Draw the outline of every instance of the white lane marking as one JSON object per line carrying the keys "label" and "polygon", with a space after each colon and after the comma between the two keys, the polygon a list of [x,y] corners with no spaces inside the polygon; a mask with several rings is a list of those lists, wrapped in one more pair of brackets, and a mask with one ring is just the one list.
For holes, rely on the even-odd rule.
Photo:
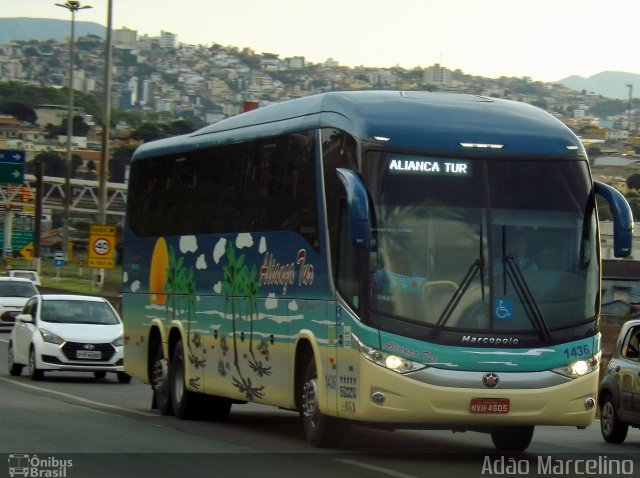
{"label": "white lane marking", "polygon": [[102,402],[91,400],[73,395],[23,383],[15,380],[5,378],[0,376],[0,380],[9,383],[33,390],[45,392],[69,399],[73,401],[79,402],[90,405],[98,406],[114,410],[137,414],[148,417],[157,417],[157,414],[145,412],[141,411],[118,406]]}
{"label": "white lane marking", "polygon": [[403,473],[390,469],[380,467],[358,461],[354,460],[346,459],[333,459],[336,461],[366,469],[398,478],[419,478],[415,476]]}

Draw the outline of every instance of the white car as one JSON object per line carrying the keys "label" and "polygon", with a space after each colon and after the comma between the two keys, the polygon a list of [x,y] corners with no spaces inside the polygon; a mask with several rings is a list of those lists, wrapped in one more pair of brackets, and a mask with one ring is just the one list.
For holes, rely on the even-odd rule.
{"label": "white car", "polygon": [[25,305],[22,314],[18,315],[11,335],[8,350],[8,365],[10,374],[16,376],[21,374],[25,365],[32,380],[41,380],[45,372],[52,371],[92,372],[96,378],[101,379],[109,372],[115,372],[120,383],[130,383],[131,377],[124,370],[123,356],[124,344],[122,321],[110,303],[104,298],[91,296],[50,294],[33,296]]}
{"label": "white car", "polygon": [[0,329],[13,327],[16,317],[22,310],[28,299],[39,293],[31,280],[22,278],[8,277],[0,277]]}
{"label": "white car", "polygon": [[31,280],[35,286],[41,286],[41,283],[38,272],[34,270],[22,269],[10,269],[5,272],[9,277],[23,278]]}

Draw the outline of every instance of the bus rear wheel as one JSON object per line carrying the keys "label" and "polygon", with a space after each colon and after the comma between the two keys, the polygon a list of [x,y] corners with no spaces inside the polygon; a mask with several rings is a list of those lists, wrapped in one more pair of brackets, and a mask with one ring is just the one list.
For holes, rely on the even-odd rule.
{"label": "bus rear wheel", "polygon": [[304,381],[300,390],[299,402],[301,409],[301,419],[305,435],[307,440],[312,446],[322,448],[336,446],[341,443],[348,426],[340,419],[322,414],[318,405],[318,398],[317,371],[315,363],[312,357],[307,366]]}
{"label": "bus rear wheel", "polygon": [[500,451],[513,452],[517,452],[526,450],[530,444],[534,433],[534,426],[517,426],[513,427],[507,427],[491,432],[491,437],[495,447]]}
{"label": "bus rear wheel", "polygon": [[153,393],[153,401],[152,408],[158,408],[162,415],[169,415],[173,414],[169,384],[168,371],[168,364],[163,354],[162,345],[158,343],[154,360],[151,367],[151,382]]}

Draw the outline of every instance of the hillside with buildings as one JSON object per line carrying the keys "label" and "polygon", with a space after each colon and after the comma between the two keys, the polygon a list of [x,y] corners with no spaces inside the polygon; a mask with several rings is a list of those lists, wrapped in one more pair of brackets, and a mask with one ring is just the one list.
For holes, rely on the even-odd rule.
{"label": "hillside with buildings", "polygon": [[[131,153],[141,141],[187,132],[255,107],[334,90],[390,89],[444,91],[510,99],[539,106],[571,128],[583,141],[589,153],[594,178],[617,187],[630,200],[636,217],[640,217],[640,140],[637,114],[640,103],[630,92],[628,101],[605,97],[587,89],[574,90],[559,83],[544,83],[525,78],[502,77],[491,79],[469,75],[440,64],[410,69],[341,66],[337,60],[329,59],[320,64],[309,63],[302,57],[281,58],[278,54],[215,44],[191,45],[180,43],[174,34],[163,31],[159,37],[151,37],[126,28],[114,31],[112,74],[112,109],[110,181],[124,182]],[[0,148],[25,150],[28,163],[37,157],[44,158],[62,175],[66,147],[65,122],[68,116],[67,98],[69,44],[66,39],[31,40],[0,42]],[[104,41],[100,36],[91,34],[76,39],[73,77],[77,100],[74,114],[80,121],[72,139],[74,178],[96,179],[102,146],[101,110],[104,75]],[[615,261],[627,267],[605,283],[604,310],[623,309],[615,314],[626,317],[637,312],[633,305],[638,295],[627,283],[637,284],[640,277],[637,261]],[[603,211],[603,259],[611,259],[611,244],[606,215]],[[605,260],[605,277],[610,262]],[[22,87],[20,99],[14,94]]]}
{"label": "hillside with buildings", "polygon": [[[125,28],[114,30],[112,72],[112,139],[116,151],[119,146],[128,146],[131,151],[139,141],[187,131],[165,127],[153,132],[150,125],[167,124],[181,119],[183,128],[196,128],[237,114],[246,109],[333,90],[383,89],[445,91],[511,99],[539,106],[562,121],[582,138],[590,154],[594,175],[628,194],[627,178],[639,172],[637,151],[640,146],[640,138],[636,136],[638,100],[625,101],[603,97],[587,90],[576,91],[559,84],[533,81],[529,78],[504,77],[492,79],[469,75],[439,64],[414,69],[340,66],[338,60],[328,59],[320,64],[309,63],[302,57],[281,58],[277,53],[258,53],[250,49],[218,45],[188,45],[179,42],[177,36],[167,31],[154,38]],[[96,169],[87,162],[94,161],[101,146],[100,109],[104,77],[104,40],[92,34],[78,37],[75,43],[74,86],[77,95],[95,99],[92,108],[87,101],[77,101],[75,113],[87,124],[86,133],[73,138],[74,153],[83,158],[78,170],[90,175]],[[60,89],[58,99],[67,97],[63,90],[67,83],[69,45],[67,39],[21,40],[0,44],[0,82]],[[67,144],[63,126],[67,116],[66,100],[51,104],[30,104],[36,118],[25,122],[6,112],[0,118],[0,148],[26,149],[28,161],[41,152],[61,153]],[[15,99],[0,95],[0,108]],[[115,180],[123,180],[123,173]]]}

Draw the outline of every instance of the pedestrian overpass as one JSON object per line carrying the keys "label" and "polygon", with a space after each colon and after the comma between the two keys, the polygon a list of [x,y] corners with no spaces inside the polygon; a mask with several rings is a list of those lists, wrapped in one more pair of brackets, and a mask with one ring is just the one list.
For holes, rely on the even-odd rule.
{"label": "pedestrian overpass", "polygon": [[[91,180],[70,179],[71,198],[69,204],[69,216],[87,218],[97,215],[99,210],[99,182]],[[0,205],[6,212],[7,206],[17,213],[31,214],[35,212],[35,200],[37,192],[35,175],[25,174],[24,179],[24,184],[20,186],[5,184],[0,184]],[[64,211],[65,207],[65,178],[44,176],[43,180],[42,203],[43,210]],[[123,183],[116,183],[106,182],[107,192],[105,209],[107,217],[112,216],[111,221],[117,221],[118,217],[122,218],[125,214],[127,185]]]}

